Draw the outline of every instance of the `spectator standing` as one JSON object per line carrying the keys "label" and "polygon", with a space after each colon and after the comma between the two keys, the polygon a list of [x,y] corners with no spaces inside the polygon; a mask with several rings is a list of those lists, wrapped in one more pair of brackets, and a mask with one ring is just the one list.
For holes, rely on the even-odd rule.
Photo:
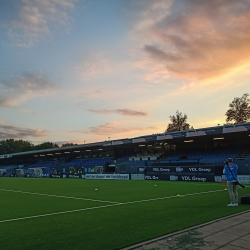
{"label": "spectator standing", "polygon": [[225,166],[223,172],[223,174],[226,174],[227,184],[228,189],[231,201],[231,203],[226,206],[238,206],[238,197],[236,181],[237,181],[237,176],[238,166],[235,164],[234,164],[232,159],[230,157],[225,164]]}

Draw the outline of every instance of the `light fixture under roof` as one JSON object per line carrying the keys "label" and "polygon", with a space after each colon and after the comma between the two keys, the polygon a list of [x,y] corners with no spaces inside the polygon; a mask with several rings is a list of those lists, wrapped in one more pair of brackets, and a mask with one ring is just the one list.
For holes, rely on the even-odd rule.
{"label": "light fixture under roof", "polygon": [[60,153],[54,153],[57,154],[62,154]]}
{"label": "light fixture under roof", "polygon": [[81,152],[79,151],[73,151],[76,152]]}
{"label": "light fixture under roof", "polygon": [[65,152],[63,153],[67,153],[67,154],[71,152]]}
{"label": "light fixture under roof", "polygon": [[104,150],[102,149],[97,149],[100,150]]}
{"label": "light fixture under roof", "polygon": [[85,150],[88,151],[92,151],[90,150]]}
{"label": "light fixture under roof", "polygon": [[42,156],[46,156],[44,155],[39,155]]}
{"label": "light fixture under roof", "polygon": [[143,147],[147,145],[139,145],[139,147]]}
{"label": "light fixture under roof", "polygon": [[221,140],[225,138],[223,137],[219,138],[213,138],[213,140]]}
{"label": "light fixture under roof", "polygon": [[49,155],[54,155],[52,154],[46,154]]}
{"label": "light fixture under roof", "polygon": [[187,141],[183,141],[188,143],[189,142],[193,142],[193,140],[189,140]]}

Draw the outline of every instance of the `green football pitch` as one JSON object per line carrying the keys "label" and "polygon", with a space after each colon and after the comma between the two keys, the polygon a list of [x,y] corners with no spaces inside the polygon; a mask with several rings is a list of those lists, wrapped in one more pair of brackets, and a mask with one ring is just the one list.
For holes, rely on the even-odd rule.
{"label": "green football pitch", "polygon": [[[92,180],[74,179],[0,178],[0,248],[4,250],[21,250],[39,249],[43,250],[58,249],[62,250],[95,249],[121,249],[127,246],[190,227],[249,209],[249,205],[240,205],[236,207],[227,207],[229,200],[229,195],[225,184],[219,183],[212,183],[153,181]],[[250,187],[244,189],[238,188],[239,198],[250,192]]]}

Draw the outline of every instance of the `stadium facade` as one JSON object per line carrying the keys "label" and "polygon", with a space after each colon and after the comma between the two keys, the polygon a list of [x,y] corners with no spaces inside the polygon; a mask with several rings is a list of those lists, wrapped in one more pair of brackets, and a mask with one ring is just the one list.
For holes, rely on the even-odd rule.
{"label": "stadium facade", "polygon": [[27,173],[38,173],[37,170],[40,169],[39,176],[48,176],[54,173],[54,177],[61,175],[68,177],[68,176],[83,177],[84,174],[120,174],[122,179],[122,174],[133,176],[143,174],[146,180],[169,180],[202,181],[217,181],[222,174],[223,162],[232,157],[239,167],[239,174],[246,175],[250,175],[250,123],[229,125],[220,126],[168,133],[147,135],[134,138],[128,138],[117,140],[99,142],[66,147],[9,154],[4,155],[0,155],[0,175],[4,173],[7,176],[27,176]]}

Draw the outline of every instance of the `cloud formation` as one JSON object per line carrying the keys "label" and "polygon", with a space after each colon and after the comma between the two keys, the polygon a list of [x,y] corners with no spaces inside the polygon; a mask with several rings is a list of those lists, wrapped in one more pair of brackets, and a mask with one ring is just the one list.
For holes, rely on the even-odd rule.
{"label": "cloud formation", "polygon": [[90,54],[85,56],[78,61],[76,66],[75,69],[79,77],[83,80],[94,78],[105,75],[110,74],[112,71],[111,62],[104,56],[100,54]]}
{"label": "cloud formation", "polygon": [[43,137],[47,135],[46,131],[41,130],[37,129],[24,128],[20,127],[11,126],[2,124],[0,124],[0,137],[2,140],[7,139],[21,139],[27,137]]}
{"label": "cloud formation", "polygon": [[[179,78],[193,80],[213,79],[223,77],[249,64],[250,56],[250,1],[218,0],[202,1],[204,0],[188,0],[172,1],[157,0],[147,5],[147,9],[141,11],[140,18],[133,27],[134,36],[138,37],[145,43],[143,44],[144,58],[136,64],[147,71],[147,78],[150,79],[150,71],[154,80],[155,70],[165,68],[166,76],[169,75]],[[151,18],[147,18],[145,14],[151,9]],[[145,61],[151,62],[145,65]],[[159,65],[153,68],[152,65]]]}
{"label": "cloud formation", "polygon": [[111,122],[113,123],[108,123],[98,126],[89,128],[89,131],[85,131],[84,133],[91,133],[97,135],[108,135],[127,134],[139,132],[141,133],[144,131],[153,131],[157,129],[156,127],[139,127],[123,128],[120,124],[116,122]]}
{"label": "cloud formation", "polygon": [[39,41],[43,37],[50,34],[49,24],[55,23],[66,26],[68,25],[70,17],[69,18],[68,11],[73,8],[78,0],[20,0],[19,3],[18,17],[14,20],[8,26],[8,34],[11,39],[15,45],[22,47],[29,47],[33,45]]}
{"label": "cloud formation", "polygon": [[148,114],[149,113],[134,110],[128,109],[121,109],[105,110],[107,109],[98,110],[90,109],[89,111],[94,113],[107,115],[110,114],[117,114],[125,116],[147,116]]}
{"label": "cloud formation", "polygon": [[28,99],[43,95],[47,95],[51,94],[51,92],[56,86],[48,80],[47,77],[42,74],[33,72],[27,72],[20,75],[15,79],[11,79],[7,80],[0,79],[0,106],[5,107],[14,107],[27,100]]}

